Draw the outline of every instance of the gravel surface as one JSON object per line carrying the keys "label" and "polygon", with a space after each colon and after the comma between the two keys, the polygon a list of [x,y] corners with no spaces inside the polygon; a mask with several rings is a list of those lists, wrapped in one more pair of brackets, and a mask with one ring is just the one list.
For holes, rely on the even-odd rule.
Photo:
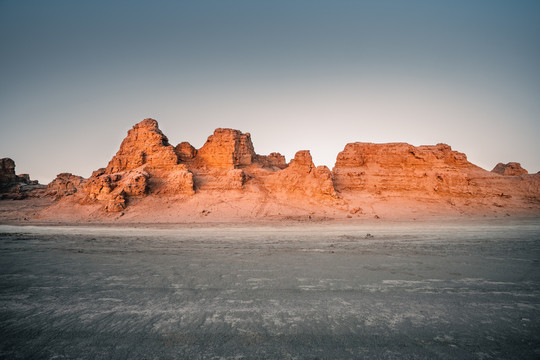
{"label": "gravel surface", "polygon": [[409,223],[316,226],[227,228],[113,228],[0,226],[0,358],[13,359],[453,359],[540,359],[540,220],[459,224]]}

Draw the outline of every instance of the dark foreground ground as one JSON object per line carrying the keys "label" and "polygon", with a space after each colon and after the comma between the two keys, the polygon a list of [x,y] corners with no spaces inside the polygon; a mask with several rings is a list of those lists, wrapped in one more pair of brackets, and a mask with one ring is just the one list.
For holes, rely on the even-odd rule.
{"label": "dark foreground ground", "polygon": [[278,228],[123,229],[28,227],[0,226],[0,358],[65,359],[416,359],[540,359],[540,220],[518,222],[490,222],[462,224],[404,223]]}

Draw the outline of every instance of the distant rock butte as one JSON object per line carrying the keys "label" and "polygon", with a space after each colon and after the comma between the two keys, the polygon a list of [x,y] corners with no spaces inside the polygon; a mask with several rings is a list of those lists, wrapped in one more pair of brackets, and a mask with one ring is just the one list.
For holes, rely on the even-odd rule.
{"label": "distant rock butte", "polygon": [[[441,204],[448,208],[463,210],[474,207],[480,209],[526,209],[533,212],[540,212],[540,174],[529,175],[518,163],[498,164],[490,173],[469,162],[466,156],[445,144],[418,147],[403,143],[376,144],[359,142],[347,144],[339,154],[332,171],[325,166],[315,166],[308,150],[300,150],[288,164],[283,155],[275,152],[268,155],[256,154],[250,134],[231,129],[217,128],[199,150],[184,141],[173,147],[159,128],[156,120],[145,119],[129,130],[118,151],[106,167],[97,170],[87,179],[67,173],[60,174],[47,187],[46,194],[66,204],[98,205],[106,212],[122,212],[152,201],[161,201],[165,204],[186,204],[186,209],[197,209],[205,217],[212,213],[209,209],[225,208],[247,217],[259,217],[272,212],[279,216],[284,208],[288,214],[294,214],[296,209],[303,209],[314,216],[324,208],[343,212],[348,217],[365,215],[379,204],[396,199],[407,199],[418,204]],[[15,175],[13,160],[1,159],[0,182],[5,189],[7,183],[28,183],[29,179]],[[254,210],[245,212],[246,207]]]}
{"label": "distant rock butte", "polygon": [[15,172],[15,162],[10,158],[2,158],[0,161],[0,199],[23,199],[27,197],[35,197],[43,195],[42,191],[44,186],[38,184],[38,182],[34,180],[30,180],[30,176],[27,174],[23,174],[17,175]]}
{"label": "distant rock butte", "polygon": [[506,164],[500,163],[498,163],[492,171],[494,173],[500,174],[506,176],[519,176],[528,174],[527,170],[526,170],[522,168],[520,163],[512,162],[510,162]]}

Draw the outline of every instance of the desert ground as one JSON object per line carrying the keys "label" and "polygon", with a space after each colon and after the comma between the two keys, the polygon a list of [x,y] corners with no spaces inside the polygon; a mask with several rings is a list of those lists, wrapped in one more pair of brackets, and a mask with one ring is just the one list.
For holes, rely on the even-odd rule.
{"label": "desert ground", "polygon": [[0,225],[0,358],[13,359],[318,359],[536,359],[540,357],[540,219],[501,218],[452,221],[370,221],[354,223],[232,225],[44,226]]}

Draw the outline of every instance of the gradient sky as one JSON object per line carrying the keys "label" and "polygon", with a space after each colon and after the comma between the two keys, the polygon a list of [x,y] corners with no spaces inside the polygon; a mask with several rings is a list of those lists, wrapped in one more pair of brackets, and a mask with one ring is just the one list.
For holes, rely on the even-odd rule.
{"label": "gradient sky", "polygon": [[26,173],[46,184],[62,171],[89,177],[93,170],[105,166],[118,149],[129,128],[146,117],[155,118],[173,145],[186,140],[199,149],[216,127],[228,127],[251,133],[257,154],[279,151],[289,160],[297,150],[310,149],[316,165],[333,166],[338,152],[349,142],[407,142],[415,145],[445,143],[468,155],[470,161],[490,171],[499,162],[519,161],[530,173],[540,171],[540,1],[476,0],[396,0],[348,1],[342,0],[148,1],[0,0],[0,156],[15,159],[17,173]]}

